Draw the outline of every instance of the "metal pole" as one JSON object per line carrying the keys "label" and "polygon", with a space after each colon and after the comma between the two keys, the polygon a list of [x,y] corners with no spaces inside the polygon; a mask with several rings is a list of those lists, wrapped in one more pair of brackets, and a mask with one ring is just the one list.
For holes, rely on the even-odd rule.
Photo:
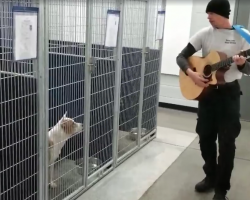
{"label": "metal pole", "polygon": [[148,23],[149,3],[150,2],[146,1],[145,22],[143,38],[143,42],[142,57],[141,74],[140,89],[139,106],[138,123],[137,145],[140,147],[141,145],[141,139],[142,121],[142,116],[143,102],[144,84],[145,68],[147,49],[146,47],[147,43]]}
{"label": "metal pole", "polygon": [[90,68],[91,62],[92,40],[92,29],[93,9],[93,1],[91,0],[87,0],[86,15],[86,36],[85,57],[85,76],[84,103],[84,130],[85,140],[84,159],[85,161],[84,164],[83,183],[86,187],[88,183],[88,176],[89,150],[89,143],[90,123],[90,105],[91,97],[90,99],[91,89],[91,72]]}
{"label": "metal pole", "polygon": [[[246,28],[249,30],[250,26],[250,12],[249,15],[248,20]],[[234,23],[237,24],[237,21]],[[237,14],[238,16],[238,13]]]}
{"label": "metal pole", "polygon": [[39,200],[48,200],[48,138],[47,134],[48,128],[48,109],[49,111],[48,104],[48,68],[49,64],[48,59],[48,41],[49,43],[48,36],[48,13],[46,5],[46,0],[41,0],[39,3],[38,31],[39,35],[38,36],[38,68],[37,66],[38,73],[37,77],[38,89],[38,94],[37,98],[38,102],[38,122],[39,144],[39,191],[38,189],[39,195]]}
{"label": "metal pole", "polygon": [[114,105],[114,114],[113,127],[114,125],[113,132],[113,167],[115,168],[117,164],[118,154],[119,131],[119,125],[120,105],[120,100],[121,80],[122,60],[122,50],[123,32],[123,28],[124,8],[124,0],[117,0],[117,10],[120,10],[120,15],[119,26],[118,37],[117,46],[114,52],[117,52],[116,58],[115,81],[115,86]]}
{"label": "metal pole", "polygon": [[239,5],[240,0],[236,0],[235,2],[234,11],[233,24],[237,24],[238,15]]}
{"label": "metal pole", "polygon": [[[157,93],[157,99],[156,103],[157,109],[157,114],[158,112],[159,99],[160,87],[161,74],[162,60],[163,48],[164,40],[164,28],[163,30],[163,40],[162,38],[159,42],[159,48],[160,58],[158,75]],[[162,11],[165,11],[166,5],[167,0],[162,0]],[[157,115],[156,113],[156,129],[157,127],[158,113]],[[156,133],[157,135],[157,132]]]}

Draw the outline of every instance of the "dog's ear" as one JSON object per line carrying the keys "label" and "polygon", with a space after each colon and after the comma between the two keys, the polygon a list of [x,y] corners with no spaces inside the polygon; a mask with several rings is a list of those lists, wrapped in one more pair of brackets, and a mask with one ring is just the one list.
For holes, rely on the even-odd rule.
{"label": "dog's ear", "polygon": [[62,119],[66,118],[67,114],[67,111],[66,111],[62,118]]}

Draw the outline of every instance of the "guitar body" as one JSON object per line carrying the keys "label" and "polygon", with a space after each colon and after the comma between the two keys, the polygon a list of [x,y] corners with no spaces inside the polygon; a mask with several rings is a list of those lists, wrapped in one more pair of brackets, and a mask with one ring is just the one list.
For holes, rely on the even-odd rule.
{"label": "guitar body", "polygon": [[[179,76],[179,81],[181,92],[184,97],[189,100],[198,100],[202,99],[205,94],[209,91],[209,87],[206,88],[200,87],[194,83],[192,79],[188,76],[181,70],[180,69]],[[210,66],[223,60],[227,58],[228,57],[224,54],[216,51],[212,51],[205,57],[191,56],[188,60],[190,68],[194,71],[201,73],[199,74],[204,74],[204,71]],[[209,80],[209,85],[225,84],[224,76],[225,72],[230,68],[223,68],[216,71],[211,72],[211,74],[209,77],[205,77]]]}

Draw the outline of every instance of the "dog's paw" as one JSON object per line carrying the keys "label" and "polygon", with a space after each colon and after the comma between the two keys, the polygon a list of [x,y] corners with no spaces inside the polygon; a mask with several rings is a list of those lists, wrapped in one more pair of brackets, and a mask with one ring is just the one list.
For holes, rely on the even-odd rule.
{"label": "dog's paw", "polygon": [[52,188],[56,188],[57,186],[57,184],[56,183],[52,181],[50,184],[51,189]]}

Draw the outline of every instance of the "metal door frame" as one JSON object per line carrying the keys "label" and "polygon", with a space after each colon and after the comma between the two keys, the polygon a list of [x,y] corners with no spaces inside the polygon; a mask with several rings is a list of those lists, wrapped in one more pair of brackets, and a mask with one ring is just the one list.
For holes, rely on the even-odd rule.
{"label": "metal door frame", "polygon": [[[233,24],[237,24],[238,17],[240,12],[239,11],[240,0],[235,0],[235,6],[234,11]],[[250,10],[248,14],[249,15],[248,20],[247,27],[245,28],[249,29],[250,27]],[[241,120],[244,121],[250,122],[250,115],[248,119],[246,119],[241,116]],[[241,82],[242,80],[243,79],[239,80],[239,84],[241,85]],[[241,98],[244,98],[245,97],[244,94],[243,94]],[[243,73],[242,78],[245,78],[243,77],[247,75],[245,75]]]}

